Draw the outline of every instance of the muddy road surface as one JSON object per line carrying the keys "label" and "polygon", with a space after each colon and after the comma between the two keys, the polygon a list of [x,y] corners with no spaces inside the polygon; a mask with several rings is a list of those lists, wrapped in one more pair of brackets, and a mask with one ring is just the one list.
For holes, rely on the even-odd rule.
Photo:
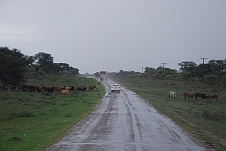
{"label": "muddy road surface", "polygon": [[103,83],[106,88],[106,94],[93,112],[88,116],[78,123],[69,131],[67,135],[54,145],[47,149],[49,151],[202,151],[207,150],[202,144],[165,116],[157,112],[153,107],[138,96],[134,92],[122,87],[120,93],[110,92],[109,85],[112,81],[104,81]]}

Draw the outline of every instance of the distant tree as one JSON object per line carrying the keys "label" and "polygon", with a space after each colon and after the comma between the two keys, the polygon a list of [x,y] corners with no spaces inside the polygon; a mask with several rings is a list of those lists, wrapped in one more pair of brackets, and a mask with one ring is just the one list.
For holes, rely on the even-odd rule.
{"label": "distant tree", "polygon": [[39,68],[40,70],[40,65],[36,64],[32,64],[32,65],[35,69],[36,73],[36,78],[38,78]]}
{"label": "distant tree", "polygon": [[194,70],[194,75],[200,77],[201,79],[204,75],[208,75],[213,73],[212,66],[209,64],[201,64],[197,66]]}
{"label": "distant tree", "polygon": [[216,74],[219,75],[223,75],[226,71],[226,59],[224,60],[216,60],[217,67],[216,68]]}
{"label": "distant tree", "polygon": [[94,73],[95,78],[96,77],[99,77],[101,75],[99,74],[101,73],[98,72]]}
{"label": "distant tree", "polygon": [[11,84],[15,85],[19,85],[25,82],[26,81],[27,63],[26,56],[21,53],[20,50],[16,49],[12,49],[11,51],[8,47],[0,47],[0,79],[3,85]]}
{"label": "distant tree", "polygon": [[70,64],[64,63],[59,63],[60,66],[62,70],[65,70],[63,71],[71,69],[69,65]]}
{"label": "distant tree", "polygon": [[177,74],[177,70],[168,68],[164,68],[166,77],[168,75],[176,75]]}
{"label": "distant tree", "polygon": [[54,71],[52,71],[53,67],[53,56],[52,58],[51,54],[48,54],[43,52],[39,52],[37,55],[36,53],[34,57],[36,61],[40,68],[41,69],[46,73],[50,73]]}
{"label": "distant tree", "polygon": [[161,66],[157,68],[155,74],[153,76],[154,79],[163,79],[163,66],[162,68]]}
{"label": "distant tree", "polygon": [[34,68],[36,73],[36,79],[38,76],[39,70],[39,66],[37,63],[36,65],[35,58],[34,56],[25,56],[25,57],[27,61],[27,66],[30,67]]}
{"label": "distant tree", "polygon": [[195,76],[195,72],[194,72],[197,65],[195,62],[191,61],[185,61],[178,64],[180,66],[180,70],[183,72],[190,72],[191,73],[191,77],[194,77]]}
{"label": "distant tree", "polygon": [[53,72],[56,74],[60,75],[63,71],[67,71],[71,70],[71,67],[70,69],[69,64],[65,63],[53,63],[52,68]]}
{"label": "distant tree", "polygon": [[145,67],[144,75],[146,78],[150,78],[154,76],[153,75],[156,73],[156,69],[151,67]]}
{"label": "distant tree", "polygon": [[119,71],[119,75],[121,78],[124,77],[124,72],[125,71],[121,70]]}
{"label": "distant tree", "polygon": [[79,69],[77,68],[70,67],[70,73],[71,71],[72,75],[77,76],[79,75]]}
{"label": "distant tree", "polygon": [[27,64],[28,66],[32,66],[34,64],[35,60],[34,56],[26,56]]}
{"label": "distant tree", "polygon": [[198,65],[192,61],[185,61],[178,64],[180,67],[181,65],[180,69],[181,71],[185,71],[190,72],[194,71],[194,68]]}

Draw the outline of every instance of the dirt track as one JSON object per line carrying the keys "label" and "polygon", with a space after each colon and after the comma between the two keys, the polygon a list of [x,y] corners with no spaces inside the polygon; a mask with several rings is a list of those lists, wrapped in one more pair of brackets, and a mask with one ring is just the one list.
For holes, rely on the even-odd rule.
{"label": "dirt track", "polygon": [[63,151],[67,150],[68,151],[202,151],[206,150],[200,141],[194,138],[177,125],[164,115],[158,113],[153,107],[138,96],[134,92],[122,87],[122,88],[120,93],[110,93],[109,86],[110,81],[104,81],[103,83],[106,88],[106,94],[93,112],[83,120],[74,126],[65,137],[48,149],[48,151],[57,151],[55,150]]}

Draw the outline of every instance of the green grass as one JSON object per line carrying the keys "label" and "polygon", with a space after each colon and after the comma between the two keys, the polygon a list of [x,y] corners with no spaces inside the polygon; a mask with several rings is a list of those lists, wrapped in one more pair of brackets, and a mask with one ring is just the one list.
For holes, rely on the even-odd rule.
{"label": "green grass", "polygon": [[[208,144],[214,144],[218,150],[226,150],[226,92],[225,88],[213,88],[207,85],[202,84],[198,83],[193,83],[181,81],[159,80],[137,79],[114,79],[118,82],[129,89],[135,92],[151,104],[157,109],[166,115],[178,124],[187,130],[196,135],[202,139]],[[206,94],[212,93],[220,95],[218,101],[212,100],[202,100],[200,99],[188,101],[189,100],[184,100],[183,95],[184,92],[193,93],[198,92],[202,92]],[[175,91],[177,94],[176,100],[168,98],[169,91]]]}
{"label": "green grass", "polygon": [[24,92],[18,91],[12,92],[0,91],[0,151],[7,151],[12,150],[21,151],[44,150],[65,135],[67,131],[75,124],[90,113],[101,99],[104,94],[104,87],[94,79],[90,79],[69,77],[54,77],[55,80],[51,80],[51,78],[35,79],[29,79],[27,84],[48,86],[67,85],[71,85],[75,86],[84,85],[84,86],[95,85],[99,88],[98,91],[92,91],[80,92],[70,95],[72,96],[61,95],[55,92],[51,94],[34,92]]}

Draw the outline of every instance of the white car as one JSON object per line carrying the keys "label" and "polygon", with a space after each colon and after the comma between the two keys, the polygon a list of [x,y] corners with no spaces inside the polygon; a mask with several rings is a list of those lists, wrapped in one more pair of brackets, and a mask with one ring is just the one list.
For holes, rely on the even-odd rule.
{"label": "white car", "polygon": [[120,92],[120,88],[122,87],[118,84],[111,84],[110,88],[111,90],[111,92],[117,91],[115,92]]}

